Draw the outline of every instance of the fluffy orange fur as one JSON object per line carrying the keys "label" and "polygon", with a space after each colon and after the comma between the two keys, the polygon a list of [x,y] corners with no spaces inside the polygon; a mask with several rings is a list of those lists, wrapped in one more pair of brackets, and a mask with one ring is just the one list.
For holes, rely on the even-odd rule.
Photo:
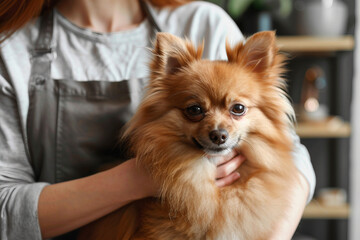
{"label": "fluffy orange fur", "polygon": [[[278,220],[283,217],[289,204],[287,200],[296,170],[291,157],[292,141],[289,137],[289,130],[292,126],[289,116],[293,116],[293,111],[284,91],[286,85],[283,78],[285,58],[279,54],[275,42],[275,32],[262,32],[254,35],[234,47],[226,46],[228,61],[211,61],[201,59],[202,46],[197,48],[190,42],[166,33],[159,33],[153,50],[154,56],[151,65],[151,78],[145,97],[137,112],[127,126],[124,136],[129,142],[130,150],[138,158],[138,163],[146,167],[153,178],[161,187],[160,198],[142,200],[129,205],[91,225],[82,234],[82,239],[147,239],[166,240],[187,239],[250,240],[267,239],[273,230]],[[227,154],[233,147],[247,158],[238,170],[241,176],[239,180],[230,186],[219,188],[215,185],[216,158],[208,158],[209,155]],[[209,137],[210,132],[219,129],[226,131],[227,139],[225,143],[216,142]],[[242,105],[246,110],[236,109]]]}

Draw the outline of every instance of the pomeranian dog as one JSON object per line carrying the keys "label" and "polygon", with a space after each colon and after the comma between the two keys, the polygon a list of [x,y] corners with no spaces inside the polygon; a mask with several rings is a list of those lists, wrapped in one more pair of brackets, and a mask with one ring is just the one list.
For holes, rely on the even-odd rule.
{"label": "pomeranian dog", "polygon": [[[158,33],[153,52],[153,59],[150,66],[151,78],[144,98],[132,120],[128,124],[124,137],[129,143],[133,155],[137,157],[138,163],[145,167],[160,187],[160,197],[156,199],[146,199],[135,202],[89,225],[80,235],[80,239],[131,239],[176,240],[192,239],[197,240],[251,240],[268,239],[279,219],[283,218],[290,203],[286,200],[291,192],[291,182],[296,181],[295,174],[296,169],[291,157],[292,143],[289,132],[292,125],[293,110],[286,95],[286,83],[283,78],[285,57],[278,53],[275,32],[260,32],[233,47],[226,45],[228,61],[213,61],[201,59],[203,46],[196,47],[190,42],[166,33]],[[237,170],[242,177],[230,186],[219,188],[215,185],[216,157],[210,157],[229,153],[233,148],[248,159]]]}

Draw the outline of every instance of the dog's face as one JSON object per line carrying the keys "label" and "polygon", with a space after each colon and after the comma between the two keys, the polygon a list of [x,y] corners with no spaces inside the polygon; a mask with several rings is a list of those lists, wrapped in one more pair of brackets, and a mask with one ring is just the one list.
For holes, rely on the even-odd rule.
{"label": "dog's face", "polygon": [[250,120],[255,118],[257,113],[254,110],[258,104],[260,95],[261,85],[256,81],[248,80],[257,77],[250,72],[238,67],[236,64],[230,64],[226,62],[197,61],[192,63],[182,70],[170,77],[169,82],[173,85],[168,87],[168,94],[170,102],[174,109],[180,110],[181,114],[181,131],[185,134],[187,139],[195,146],[209,154],[225,154],[238,145],[241,140],[245,138],[251,124]]}
{"label": "dog's face", "polygon": [[190,42],[165,33],[158,34],[154,50],[154,58],[151,65],[151,79],[148,91],[137,117],[138,121],[133,127],[140,126],[157,119],[162,121],[173,129],[173,136],[177,136],[180,141],[208,154],[226,154],[243,141],[247,140],[247,135],[259,132],[268,132],[271,136],[278,126],[276,122],[283,123],[287,113],[291,112],[291,108],[287,104],[279,87],[284,87],[284,83],[281,79],[283,59],[277,52],[275,41],[275,34],[271,32],[264,32],[253,35],[245,43],[240,43],[233,48],[226,46],[228,61],[217,61],[201,60],[202,46],[196,49]]}

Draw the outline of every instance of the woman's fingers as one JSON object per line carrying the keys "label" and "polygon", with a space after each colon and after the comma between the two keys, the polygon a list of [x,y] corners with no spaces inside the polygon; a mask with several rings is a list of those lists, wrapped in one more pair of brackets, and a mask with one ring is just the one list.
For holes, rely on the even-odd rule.
{"label": "woman's fingers", "polygon": [[214,157],[213,158],[216,163],[217,166],[221,165],[227,162],[232,159],[239,154],[233,149],[229,154],[225,155],[226,156],[221,155]]}
{"label": "woman's fingers", "polygon": [[240,178],[240,174],[238,172],[234,172],[229,175],[223,178],[217,179],[215,182],[215,183],[218,187],[222,187],[230,185],[238,179]]}
{"label": "woman's fingers", "polygon": [[227,161],[222,164],[217,166],[215,178],[219,180],[219,179],[224,178],[232,174],[235,170],[239,168],[242,163],[244,162],[245,158],[243,155],[238,155]]}

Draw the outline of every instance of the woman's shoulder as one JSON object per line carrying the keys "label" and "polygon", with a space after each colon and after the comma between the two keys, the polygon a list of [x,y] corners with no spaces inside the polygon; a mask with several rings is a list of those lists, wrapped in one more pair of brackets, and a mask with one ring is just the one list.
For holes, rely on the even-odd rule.
{"label": "woman's shoulder", "polygon": [[9,38],[2,43],[0,49],[10,47],[16,47],[20,49],[24,48],[28,49],[32,47],[38,35],[39,29],[39,18],[35,18],[29,22],[23,27],[18,30]]}
{"label": "woman's shoulder", "polygon": [[156,8],[159,17],[163,17],[183,19],[183,20],[189,18],[199,17],[205,20],[210,18],[217,19],[227,18],[228,16],[226,12],[220,7],[212,3],[204,1],[191,1],[189,3],[175,7]]}
{"label": "woman's shoulder", "polygon": [[39,29],[39,20],[38,18],[29,22],[25,26],[18,30],[7,39],[0,45],[0,52],[4,62],[14,58],[19,58],[23,59],[27,57],[32,49],[34,48],[34,44],[38,35]]}
{"label": "woman's shoulder", "polygon": [[[156,18],[157,21],[161,30],[167,32],[177,35],[181,37],[186,37],[193,41],[198,42],[205,41],[205,49],[204,56],[211,59],[224,57],[225,49],[225,43],[226,39],[231,42],[243,41],[243,36],[237,25],[225,11],[220,7],[212,3],[203,1],[194,1],[187,4],[177,7],[160,8],[162,9],[155,8]],[[219,50],[220,46],[223,50]]]}
{"label": "woman's shoulder", "polygon": [[22,28],[17,31],[7,39],[1,43],[0,48],[1,67],[0,72],[1,77],[3,81],[7,81],[14,87],[20,83],[27,84],[28,78],[30,74],[30,65],[31,57],[30,53],[34,46],[34,43],[37,37],[38,33],[39,22],[37,18],[28,23]]}

